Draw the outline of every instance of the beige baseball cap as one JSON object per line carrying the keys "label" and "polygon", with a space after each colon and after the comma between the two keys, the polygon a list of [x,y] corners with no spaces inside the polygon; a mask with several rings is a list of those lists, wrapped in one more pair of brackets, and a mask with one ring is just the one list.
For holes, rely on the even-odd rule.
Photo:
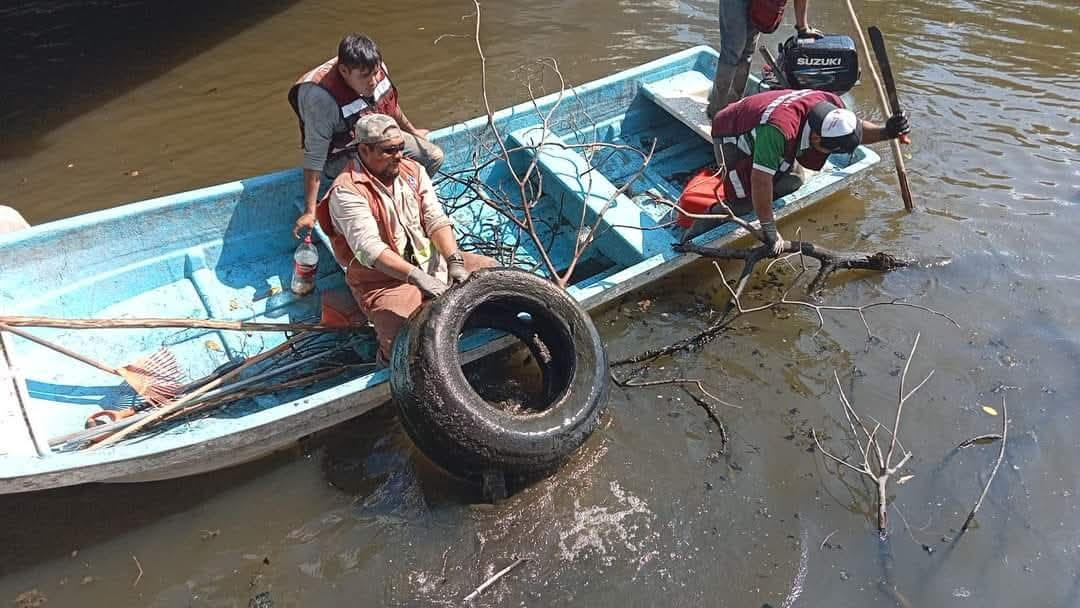
{"label": "beige baseball cap", "polygon": [[401,137],[401,131],[395,119],[385,114],[372,113],[363,116],[357,121],[354,127],[354,135],[357,143],[371,144],[396,138]]}

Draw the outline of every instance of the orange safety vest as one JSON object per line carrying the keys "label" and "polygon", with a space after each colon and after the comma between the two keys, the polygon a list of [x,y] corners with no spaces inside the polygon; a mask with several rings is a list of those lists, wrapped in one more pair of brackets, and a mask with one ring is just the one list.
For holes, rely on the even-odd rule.
{"label": "orange safety vest", "polygon": [[348,128],[343,132],[334,134],[328,154],[335,154],[347,149],[352,141],[352,128],[361,116],[371,113],[379,113],[394,116],[398,111],[398,102],[396,89],[388,76],[388,67],[382,63],[376,76],[376,84],[371,98],[366,99],[362,97],[346,83],[337,68],[338,61],[335,57],[302,75],[290,89],[288,96],[289,102],[298,118],[301,137],[301,147],[304,140],[304,122],[300,112],[298,98],[300,85],[307,83],[316,84],[329,92],[338,104],[341,115]]}
{"label": "orange safety vest", "polygon": [[[344,236],[335,229],[330,213],[329,203],[332,193],[339,189],[365,197],[378,227],[380,237],[394,252],[398,251],[381,195],[373,181],[374,177],[353,158],[348,164],[317,205],[316,216],[320,226],[330,239],[335,259],[346,271],[346,282],[365,291],[397,280],[376,269],[367,267],[360,263]],[[419,203],[423,199],[419,188],[421,165],[404,157],[400,164],[400,175],[413,190]],[[423,222],[424,213],[419,213]]]}

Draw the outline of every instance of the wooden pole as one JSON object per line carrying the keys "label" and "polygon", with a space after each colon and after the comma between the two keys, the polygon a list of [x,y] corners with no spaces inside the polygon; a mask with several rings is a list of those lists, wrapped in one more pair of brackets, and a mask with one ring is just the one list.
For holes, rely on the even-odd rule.
{"label": "wooden pole", "polygon": [[365,329],[367,325],[348,325],[342,326],[317,323],[285,323],[186,318],[135,318],[113,319],[81,319],[29,316],[0,316],[0,323],[12,327],[43,327],[73,329],[148,328],[189,328],[260,332],[265,331],[299,331],[332,332]]}
{"label": "wooden pole", "polygon": [[[858,36],[867,66],[873,78],[879,101],[886,116],[891,115],[888,99],[877,70],[866,39],[851,0],[845,0],[851,21]],[[914,210],[914,203],[912,199],[905,166],[899,140],[894,138],[890,142],[896,168],[900,190],[905,208],[909,212]]]}
{"label": "wooden pole", "polygon": [[233,380],[238,377],[246,369],[255,364],[290,348],[310,334],[304,332],[297,335],[269,350],[250,357],[237,368],[223,376],[206,384],[175,400],[150,411],[147,416],[107,437],[86,450],[95,450],[112,444],[186,405],[197,397]]}

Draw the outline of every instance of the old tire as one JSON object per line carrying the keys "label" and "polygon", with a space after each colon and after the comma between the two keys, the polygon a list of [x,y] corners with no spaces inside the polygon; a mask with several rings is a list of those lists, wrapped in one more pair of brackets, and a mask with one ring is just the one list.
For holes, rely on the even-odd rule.
{"label": "old tire", "polygon": [[[394,343],[391,356],[391,390],[407,433],[430,459],[454,475],[478,480],[493,470],[520,477],[548,473],[583,444],[595,428],[608,399],[610,382],[606,352],[590,317],[570,295],[548,281],[522,270],[499,268],[474,272],[469,280],[421,307],[401,330]],[[514,334],[531,349],[544,377],[541,407],[522,412],[507,412],[484,400],[466,379],[458,349],[460,332],[471,326],[498,328]]]}

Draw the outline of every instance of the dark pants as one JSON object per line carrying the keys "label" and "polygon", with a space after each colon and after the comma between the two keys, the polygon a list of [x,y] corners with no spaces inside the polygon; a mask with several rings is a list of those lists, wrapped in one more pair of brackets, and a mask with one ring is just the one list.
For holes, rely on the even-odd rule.
{"label": "dark pants", "polygon": [[751,65],[751,59],[755,49],[759,34],[749,20],[749,0],[719,0],[719,27],[721,36],[719,56],[712,89],[708,98],[707,115],[710,119],[719,111],[729,104],[740,99],[744,91]]}

